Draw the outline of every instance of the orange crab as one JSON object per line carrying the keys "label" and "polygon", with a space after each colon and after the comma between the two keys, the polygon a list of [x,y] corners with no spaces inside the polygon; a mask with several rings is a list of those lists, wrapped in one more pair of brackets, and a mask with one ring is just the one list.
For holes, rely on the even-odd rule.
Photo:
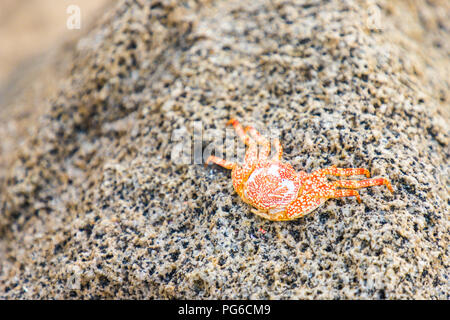
{"label": "orange crab", "polygon": [[[255,208],[252,212],[264,218],[274,221],[283,221],[301,218],[321,206],[329,199],[342,197],[355,196],[360,203],[361,201],[359,194],[355,189],[381,185],[385,185],[393,193],[393,189],[389,181],[384,178],[358,180],[341,180],[330,182],[325,175],[343,176],[364,175],[369,179],[370,175],[368,169],[358,168],[338,168],[334,166],[317,170],[308,175],[305,171],[296,172],[290,164],[281,161],[282,153],[282,147],[278,139],[274,140],[276,154],[269,158],[271,147],[270,141],[265,138],[254,128],[249,126],[244,129],[236,119],[231,119],[227,124],[232,124],[241,140],[248,146],[245,156],[245,163],[241,165],[211,155],[206,162],[206,166],[211,162],[232,170],[232,180],[234,188],[242,200]],[[258,145],[262,147],[258,153]]]}

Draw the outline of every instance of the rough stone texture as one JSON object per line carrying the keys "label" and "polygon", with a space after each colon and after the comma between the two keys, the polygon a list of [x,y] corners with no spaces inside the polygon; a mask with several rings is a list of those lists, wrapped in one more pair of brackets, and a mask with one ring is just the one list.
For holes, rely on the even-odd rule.
{"label": "rough stone texture", "polygon": [[[58,92],[43,107],[45,111],[38,122],[29,123],[37,130],[16,153],[1,190],[0,294],[2,298],[249,298],[315,299],[388,298],[449,298],[448,134],[449,80],[449,9],[447,1],[408,2],[304,1],[241,1],[162,2],[122,1],[78,45],[66,80],[60,80]],[[361,190],[362,205],[351,199],[332,200],[309,216],[292,222],[274,223],[253,215],[232,189],[229,171],[213,166],[177,164],[171,156],[177,143],[170,139],[176,130],[192,135],[194,121],[201,121],[205,132],[204,147],[211,141],[209,135],[224,131],[226,120],[233,116],[264,131],[276,127],[281,133],[285,161],[309,171],[334,164],[343,167],[368,167],[374,176],[389,176],[397,193],[391,196],[383,186]]]}

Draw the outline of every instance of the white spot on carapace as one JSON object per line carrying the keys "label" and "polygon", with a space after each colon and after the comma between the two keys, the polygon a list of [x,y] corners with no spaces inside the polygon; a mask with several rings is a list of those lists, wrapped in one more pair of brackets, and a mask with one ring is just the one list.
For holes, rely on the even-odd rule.
{"label": "white spot on carapace", "polygon": [[291,194],[297,191],[295,185],[293,181],[287,179],[283,179],[283,180],[280,187],[286,187],[288,189],[287,194]]}
{"label": "white spot on carapace", "polygon": [[267,170],[267,174],[270,175],[277,176],[275,177],[280,177],[280,172],[279,174],[280,167],[278,165],[274,164],[272,164]]}

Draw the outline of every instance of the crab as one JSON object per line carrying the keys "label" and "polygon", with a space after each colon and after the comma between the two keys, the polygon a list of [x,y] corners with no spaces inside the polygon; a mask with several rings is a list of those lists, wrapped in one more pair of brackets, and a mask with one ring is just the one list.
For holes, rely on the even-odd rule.
{"label": "crab", "polygon": [[[274,221],[287,221],[303,217],[321,206],[329,199],[354,196],[360,204],[362,199],[356,189],[384,185],[393,193],[394,191],[390,182],[384,178],[378,178],[370,179],[370,174],[368,170],[363,168],[339,168],[335,166],[317,170],[309,174],[304,171],[296,172],[291,165],[281,160],[283,151],[281,144],[278,139],[274,139],[275,154],[271,156],[271,142],[264,137],[252,126],[248,126],[244,129],[236,119],[232,119],[227,123],[232,125],[240,139],[248,146],[243,165],[213,156],[209,156],[205,164],[213,163],[232,171],[232,181],[234,189],[244,202],[254,207],[251,211],[255,214],[263,218]],[[359,180],[346,180],[328,181],[327,175],[346,177],[356,175],[364,175],[369,179]]]}

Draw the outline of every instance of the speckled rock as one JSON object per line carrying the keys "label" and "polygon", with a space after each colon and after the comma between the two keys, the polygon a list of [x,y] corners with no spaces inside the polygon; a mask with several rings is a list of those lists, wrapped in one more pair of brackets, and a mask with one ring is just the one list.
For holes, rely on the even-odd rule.
{"label": "speckled rock", "polygon": [[[16,153],[1,182],[0,298],[131,298],[378,299],[449,299],[448,139],[450,11],[446,1],[361,2],[357,1],[138,1],[120,1],[87,36],[79,40],[66,78],[60,79],[55,95],[42,102],[45,113],[30,125],[36,131]],[[396,191],[392,196],[383,186],[361,190],[362,204],[350,198],[334,200],[304,218],[290,222],[273,223],[253,215],[233,190],[229,172],[216,166],[178,163],[173,157],[175,131],[190,136],[199,120],[204,134],[203,148],[212,141],[211,135],[225,131],[225,123],[232,116],[263,130],[278,129],[285,152],[283,157],[297,169],[310,171],[330,165],[368,168],[374,176],[389,176]]]}

